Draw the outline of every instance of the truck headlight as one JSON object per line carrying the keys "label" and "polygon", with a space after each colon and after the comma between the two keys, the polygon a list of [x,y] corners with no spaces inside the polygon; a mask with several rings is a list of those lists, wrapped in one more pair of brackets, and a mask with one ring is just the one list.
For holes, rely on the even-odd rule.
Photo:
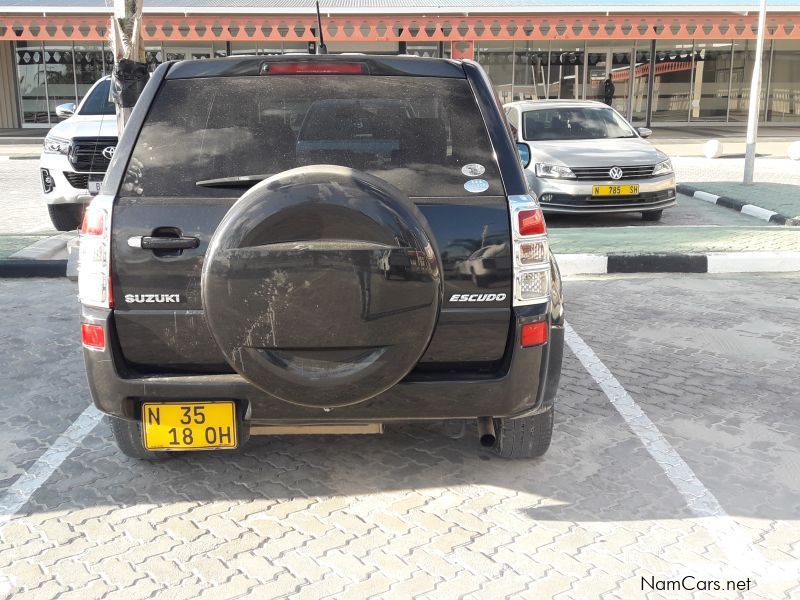
{"label": "truck headlight", "polygon": [[575,174],[567,167],[559,165],[553,165],[541,163],[536,163],[535,167],[536,177],[551,178],[572,179],[576,178]]}
{"label": "truck headlight", "polygon": [[68,155],[70,148],[70,141],[53,136],[46,136],[43,147],[45,153]]}
{"label": "truck headlight", "polygon": [[673,167],[670,160],[665,160],[655,166],[652,174],[653,176],[664,175],[673,173]]}

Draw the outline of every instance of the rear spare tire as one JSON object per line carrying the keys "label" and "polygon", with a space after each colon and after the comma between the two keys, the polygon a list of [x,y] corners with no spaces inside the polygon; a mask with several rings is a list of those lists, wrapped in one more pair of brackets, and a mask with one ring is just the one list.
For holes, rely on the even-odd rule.
{"label": "rear spare tire", "polygon": [[[250,382],[279,399],[300,405],[327,408],[365,401],[397,383],[414,367],[430,341],[441,305],[442,285],[438,256],[427,220],[404,194],[382,179],[344,167],[319,165],[288,170],[261,182],[246,192],[227,213],[210,242],[202,272],[202,302],[213,337],[231,366]],[[403,278],[386,280],[379,265],[388,263],[393,254],[412,264]]]}

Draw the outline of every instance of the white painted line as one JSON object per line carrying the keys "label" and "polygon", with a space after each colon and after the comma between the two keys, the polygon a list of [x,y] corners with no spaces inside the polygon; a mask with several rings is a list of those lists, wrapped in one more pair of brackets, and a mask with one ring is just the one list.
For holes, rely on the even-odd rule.
{"label": "white painted line", "polygon": [[700,519],[726,557],[730,568],[745,573],[756,573],[762,577],[781,578],[789,577],[794,580],[800,572],[800,561],[787,561],[785,566],[777,563],[769,564],[761,553],[749,542],[739,526],[725,511],[714,495],[703,484],[689,466],[594,352],[574,330],[569,324],[565,322],[565,339],[569,347],[595,381],[635,435],[639,438],[648,452],[684,499],[688,508]]}
{"label": "white painted line", "polygon": [[783,251],[785,252],[729,252],[709,253],[707,257],[708,265],[708,273],[733,273],[756,272],[791,272],[800,271],[800,252]]}
{"label": "white painted line", "polygon": [[720,196],[701,191],[695,191],[692,197],[702,200],[716,204]]}
{"label": "white painted line", "polygon": [[42,456],[7,489],[0,500],[0,537],[3,537],[3,528],[81,443],[86,436],[92,431],[102,418],[102,414],[91,404],[79,416],[53,443]]}
{"label": "white painted line", "polygon": [[555,257],[562,275],[591,274],[602,274],[607,273],[607,269],[608,257],[604,255],[590,254],[557,254]]}
{"label": "white painted line", "polygon": [[747,204],[742,207],[740,212],[766,221],[769,221],[771,217],[777,213],[752,204]]}

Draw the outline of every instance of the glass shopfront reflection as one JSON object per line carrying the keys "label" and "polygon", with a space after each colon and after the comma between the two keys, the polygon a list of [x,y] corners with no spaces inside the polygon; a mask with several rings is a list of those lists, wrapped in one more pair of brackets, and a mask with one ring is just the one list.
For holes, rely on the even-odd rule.
{"label": "glass shopfront reflection", "polygon": [[[605,79],[610,76],[614,85],[612,105],[632,122],[643,123],[651,103],[653,124],[699,122],[746,122],[749,106],[749,90],[755,56],[755,40],[660,40],[656,46],[652,100],[648,95],[651,41],[590,43],[554,41],[508,41],[474,42],[475,56],[490,75],[501,101],[547,99],[584,99],[605,101]],[[15,47],[17,82],[22,126],[43,128],[58,121],[54,109],[59,103],[78,102],[98,79],[113,70],[113,56],[107,43],[47,43],[18,41]],[[777,123],[800,123],[800,40],[766,40],[762,66],[763,77],[760,120]],[[203,42],[182,44],[157,43],[146,46],[146,61],[151,72],[165,60],[192,59],[248,54],[276,54],[308,51],[306,42]],[[331,44],[332,51],[359,51],[391,54],[400,51],[396,43],[386,44]],[[449,44],[408,42],[405,52],[426,56],[447,55]]]}
{"label": "glass shopfront reflection", "polygon": [[[596,47],[590,45],[587,52],[587,76],[586,99],[607,103],[612,106],[624,116],[628,115],[630,95],[630,86],[632,46],[628,43],[623,43]],[[606,80],[610,77],[612,86],[606,86]]]}
{"label": "glass shopfront reflection", "polygon": [[17,42],[16,47],[17,79],[23,125],[38,126],[47,126],[49,122],[49,112],[47,108],[47,90],[44,63],[44,49],[42,43],[24,42]]}
{"label": "glass shopfront reflection", "polygon": [[[728,111],[730,121],[746,121],[749,113],[750,87],[755,59],[755,50],[756,44],[755,40],[736,41],[733,45],[734,49],[731,76],[731,93]],[[762,58],[762,85],[760,103],[760,119],[763,119],[766,108],[766,96],[768,84],[770,47],[770,42],[766,42],[764,48],[764,54]]]}
{"label": "glass shopfront reflection", "polygon": [[563,44],[557,43],[551,44],[550,51],[548,81],[548,98],[553,99],[584,99],[585,67],[584,61],[585,53],[585,43],[579,42],[575,44]]}
{"label": "glass shopfront reflection", "polygon": [[686,122],[688,118],[692,92],[693,74],[693,44],[692,40],[680,41],[660,42],[656,47],[656,51],[652,105],[652,121],[657,122]]}
{"label": "glass shopfront reflection", "polygon": [[767,121],[779,123],[784,122],[795,123],[800,122],[800,40],[774,40],[772,44],[770,53],[771,61],[769,72],[768,95],[768,103],[766,109],[766,117]]}

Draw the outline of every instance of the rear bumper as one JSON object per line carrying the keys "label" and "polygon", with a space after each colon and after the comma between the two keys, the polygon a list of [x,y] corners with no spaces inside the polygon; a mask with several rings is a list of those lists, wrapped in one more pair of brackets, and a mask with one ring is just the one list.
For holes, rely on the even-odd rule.
{"label": "rear bumper", "polygon": [[[412,374],[388,390],[367,401],[327,411],[288,403],[266,393],[237,374],[146,376],[127,371],[116,342],[112,311],[83,307],[82,322],[105,325],[107,342],[105,351],[83,350],[93,402],[101,412],[123,418],[138,419],[140,402],[235,399],[249,424],[283,424],[410,421],[475,418],[480,416],[511,417],[539,412],[552,405],[558,385],[563,351],[563,318],[559,311],[557,323],[550,315],[518,314],[512,351],[506,353],[508,359],[498,373],[485,375],[465,374]],[[550,341],[541,347],[521,348],[519,337],[520,324],[543,318],[551,319]]]}

